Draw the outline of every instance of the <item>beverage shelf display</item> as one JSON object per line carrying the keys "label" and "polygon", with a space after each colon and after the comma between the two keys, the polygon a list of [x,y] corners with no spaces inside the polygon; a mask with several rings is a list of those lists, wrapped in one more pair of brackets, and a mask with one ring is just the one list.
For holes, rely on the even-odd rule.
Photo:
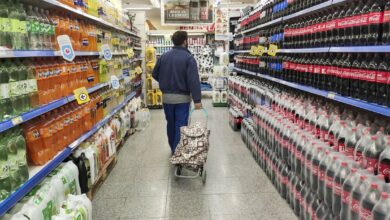
{"label": "beverage shelf display", "polygon": [[[128,103],[132,99],[133,99],[137,93],[133,92],[126,97],[124,101],[112,110],[105,118],[100,121],[89,131],[80,137],[72,143],[61,152],[56,155],[52,160],[48,162],[44,165],[39,167],[34,170],[35,175],[32,175],[28,181],[27,181],[6,199],[0,203],[0,216],[2,216],[19,201],[38,184],[53,170],[67,158],[71,155],[72,151],[81,143],[89,137],[91,136],[100,128],[116,113]],[[29,169],[34,169],[33,167]]]}
{"label": "beverage shelf display", "polygon": [[266,75],[238,68],[234,68],[235,71],[248,75],[257,77],[269,80],[286,86],[317,95],[333,100],[349,105],[366,110],[372,112],[385,116],[390,117],[390,108],[371,103],[369,103],[359,100],[341,96],[341,95],[326,91],[317,89],[312,87],[300,85],[295,83],[293,83],[276,78]]}
{"label": "beverage shelf display", "polygon": [[47,4],[47,6],[51,6],[52,7],[54,6],[60,9],[62,9],[66,10],[66,11],[79,16],[83,18],[86,18],[90,20],[105,26],[109,28],[113,28],[119,31],[121,31],[134,36],[139,37],[137,33],[134,31],[129,30],[126,28],[115,25],[109,22],[102,19],[86,13],[77,9],[71,7],[60,2],[56,0],[44,0],[40,2],[43,4]]}

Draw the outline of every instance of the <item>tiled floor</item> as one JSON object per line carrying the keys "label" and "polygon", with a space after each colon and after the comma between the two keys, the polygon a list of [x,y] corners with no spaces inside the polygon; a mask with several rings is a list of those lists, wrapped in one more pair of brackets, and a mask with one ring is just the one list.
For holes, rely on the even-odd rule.
{"label": "tiled floor", "polygon": [[227,123],[228,113],[227,108],[212,108],[210,102],[206,102],[206,108],[210,111],[209,126],[211,130],[211,145],[207,165],[208,178],[204,186],[200,179],[182,179],[175,181],[173,177],[173,170],[168,161],[170,154],[166,136],[164,115],[162,110],[152,110],[152,123],[145,131],[137,133],[129,138],[127,142],[120,152],[118,163],[98,192],[93,202],[93,220],[132,219],[171,219],[244,220],[248,219],[263,220],[295,220],[296,218],[286,203],[278,194],[266,176],[254,161],[241,140],[238,132],[233,132]]}

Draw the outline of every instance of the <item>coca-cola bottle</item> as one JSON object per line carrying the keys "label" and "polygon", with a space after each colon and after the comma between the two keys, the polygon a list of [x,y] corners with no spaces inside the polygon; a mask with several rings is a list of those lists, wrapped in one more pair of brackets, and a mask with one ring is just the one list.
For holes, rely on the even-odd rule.
{"label": "coca-cola bottle", "polygon": [[312,201],[309,206],[308,209],[308,211],[305,217],[305,219],[317,219],[316,216],[316,211],[321,204],[321,202],[318,198],[318,196],[314,191],[313,193],[314,195]]}
{"label": "coca-cola bottle", "polygon": [[339,16],[339,15],[343,9],[343,7],[337,7],[332,14],[332,16],[331,20],[335,22],[335,28],[332,28],[331,31],[330,41],[330,45],[335,46],[337,45],[338,37],[338,32],[337,23]]}
{"label": "coca-cola bottle", "polygon": [[[353,27],[352,25],[345,25],[344,30],[344,34],[345,34],[341,39],[341,46],[348,46],[352,45]],[[356,6],[355,6],[357,2],[356,0],[351,2],[350,7],[346,10],[344,19],[349,19],[354,18],[352,17],[357,15],[353,14]]]}
{"label": "coca-cola bottle", "polygon": [[371,1],[368,20],[368,30],[367,41],[367,45],[375,45],[379,44],[381,35],[382,29],[383,16],[384,14],[380,6],[377,1]]}
{"label": "coca-cola bottle", "polygon": [[[345,36],[345,27],[344,27],[340,25],[339,26],[337,29],[338,33],[336,38],[337,42],[335,45],[337,45],[342,46],[344,42]],[[349,8],[349,6],[347,3],[340,11],[340,13],[338,15],[338,20],[340,21],[344,19],[345,17],[346,12]]]}
{"label": "coca-cola bottle", "polygon": [[351,207],[351,193],[360,178],[360,174],[358,173],[356,168],[351,168],[350,173],[346,179],[345,180],[342,187],[341,200],[340,219],[350,219],[349,216],[350,211]]}
{"label": "coca-cola bottle", "polygon": [[354,152],[354,157],[355,161],[356,161],[362,165],[363,165],[363,153],[365,149],[368,145],[370,141],[371,138],[370,133],[370,128],[367,127],[362,130],[362,134],[360,138],[356,144]]}
{"label": "coca-cola bottle", "polygon": [[333,184],[335,175],[340,168],[340,160],[338,156],[333,156],[333,159],[331,165],[329,166],[328,167],[326,171],[325,188],[325,195],[324,200],[325,204],[329,207],[332,207],[332,200],[334,187]]}
{"label": "coca-cola bottle", "polygon": [[376,204],[372,210],[372,219],[375,220],[383,220],[388,219],[385,217],[389,216],[390,204],[389,194],[386,192],[382,192],[381,194],[381,198],[377,204]]}
{"label": "coca-cola bottle", "polygon": [[372,136],[370,142],[369,140],[363,152],[363,167],[366,168],[372,167],[374,170],[375,174],[377,174],[378,166],[378,161],[381,154],[385,148],[385,145],[381,144],[377,142],[377,136],[375,135],[373,136]]}
{"label": "coca-cola bottle", "polygon": [[355,56],[351,54],[348,54],[347,58],[344,61],[342,65],[342,71],[340,71],[340,80],[339,85],[342,85],[339,87],[339,93],[344,96],[349,96],[350,94],[350,89],[351,87],[350,82],[351,74],[352,62],[355,58]]}
{"label": "coca-cola bottle", "polygon": [[345,149],[344,154],[347,156],[353,156],[355,147],[356,147],[357,139],[357,129],[358,128],[354,127],[350,129],[348,129],[347,134],[345,141]]}
{"label": "coca-cola bottle", "polygon": [[332,213],[329,207],[327,207],[327,206],[323,201],[317,209],[315,215],[316,218],[315,219],[327,220],[331,220]]}
{"label": "coca-cola bottle", "polygon": [[350,168],[348,167],[348,163],[344,161],[343,163],[342,161],[340,168],[336,173],[334,177],[333,188],[332,207],[332,211],[335,216],[339,216],[340,215],[341,207],[341,201],[343,190],[343,185],[345,181],[349,176],[350,172]]}
{"label": "coca-cola bottle", "polygon": [[378,66],[381,60],[381,56],[380,58],[379,54],[375,54],[374,58],[371,60],[368,67],[366,81],[368,81],[368,90],[367,99],[368,101],[377,103],[378,102],[377,97],[377,82]]}
{"label": "coca-cola bottle", "polygon": [[369,189],[370,185],[370,182],[368,178],[367,179],[367,175],[362,173],[360,176],[359,180],[353,189],[351,195],[350,210],[349,215],[349,219],[360,219],[360,204],[364,195],[366,194]]}
{"label": "coca-cola bottle", "polygon": [[369,82],[366,78],[366,77],[368,74],[367,70],[368,72],[369,61],[370,55],[363,55],[362,57],[362,61],[359,68],[359,88],[359,97],[357,98],[364,100],[368,100],[369,86]]}
{"label": "coca-cola bottle", "polygon": [[382,44],[386,45],[390,44],[390,1],[387,1],[384,8],[383,25],[382,43]]}
{"label": "coca-cola bottle", "polygon": [[[351,44],[355,46],[361,45],[360,44],[360,32],[361,26],[359,25],[353,25],[352,30],[352,40]],[[357,1],[356,4],[356,6],[352,14],[353,17],[357,18],[360,16],[361,18],[363,11],[362,13],[362,8],[364,4],[364,1]],[[364,20],[364,15],[363,18]]]}
{"label": "coca-cola bottle", "polygon": [[379,158],[378,173],[384,175],[385,177],[386,182],[390,182],[390,140],[387,140],[387,145],[386,147],[381,154]]}
{"label": "coca-cola bottle", "polygon": [[319,199],[323,201],[325,199],[326,183],[325,185],[326,178],[326,174],[327,168],[331,166],[332,162],[332,156],[331,151],[327,150],[326,149],[324,158],[321,161],[319,166],[318,179],[318,185],[317,192]]}
{"label": "coca-cola bottle", "polygon": [[366,220],[371,220],[372,218],[372,211],[374,207],[378,202],[380,199],[380,195],[381,193],[377,182],[372,182],[370,187],[367,193],[365,194],[361,200],[360,207],[361,205],[360,211],[360,215],[361,219]]}
{"label": "coca-cola bottle", "polygon": [[369,31],[368,19],[370,12],[371,0],[367,1],[367,3],[366,1],[361,10],[361,17],[363,17],[361,22],[358,24],[360,24],[360,28],[359,45],[363,46],[366,45],[367,45],[368,41]]}
{"label": "coca-cola bottle", "polygon": [[319,176],[318,178],[319,172],[319,166],[321,161],[322,161],[326,154],[324,150],[324,147],[320,146],[317,149],[317,153],[313,155],[313,157],[311,161],[311,165],[312,169],[311,175],[309,183],[311,184],[311,189],[315,192],[317,192],[318,186]]}
{"label": "coca-cola bottle", "polygon": [[376,81],[376,89],[377,95],[376,99],[377,103],[381,105],[390,106],[389,98],[390,90],[390,76],[389,65],[388,63],[390,59],[390,54],[387,53],[384,58],[380,63],[378,66],[377,78]]}

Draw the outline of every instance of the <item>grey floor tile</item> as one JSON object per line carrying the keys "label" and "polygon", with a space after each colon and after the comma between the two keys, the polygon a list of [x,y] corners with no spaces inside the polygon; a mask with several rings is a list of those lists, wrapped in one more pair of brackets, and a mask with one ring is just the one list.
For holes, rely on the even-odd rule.
{"label": "grey floor tile", "polygon": [[126,200],[125,198],[113,198],[107,199],[109,198],[106,198],[102,199],[95,199],[93,202],[93,219],[119,219],[123,210],[124,205]]}
{"label": "grey floor tile", "polygon": [[253,214],[252,204],[253,200],[253,196],[252,196],[248,194],[220,194],[218,195],[210,195],[209,198],[210,207],[209,207],[211,215],[234,215]]}
{"label": "grey floor tile", "polygon": [[135,186],[134,186],[137,193],[137,196],[155,196],[166,197],[168,190],[168,180],[138,180],[135,182]]}
{"label": "grey floor tile", "polygon": [[141,218],[139,219],[148,218],[163,218],[165,215],[166,199],[165,195],[164,197],[128,197],[125,202],[123,206],[123,210],[120,216],[122,220],[122,218]]}
{"label": "grey floor tile", "polygon": [[139,171],[138,169],[138,174],[136,178],[137,181],[152,180],[166,180],[169,178],[171,170],[170,167],[166,166],[157,166],[155,167],[140,167]]}
{"label": "grey floor tile", "polygon": [[185,216],[201,216],[208,215],[209,212],[208,207],[208,197],[204,195],[194,195],[188,194],[190,195],[170,195],[167,200],[166,213],[166,217],[170,217],[170,216],[174,217]]}
{"label": "grey floor tile", "polygon": [[209,215],[205,215],[203,216],[171,216],[165,217],[165,220],[209,220],[211,219]]}
{"label": "grey floor tile", "polygon": [[258,220],[257,216],[249,214],[236,214],[234,215],[213,215],[211,216],[211,220]]}

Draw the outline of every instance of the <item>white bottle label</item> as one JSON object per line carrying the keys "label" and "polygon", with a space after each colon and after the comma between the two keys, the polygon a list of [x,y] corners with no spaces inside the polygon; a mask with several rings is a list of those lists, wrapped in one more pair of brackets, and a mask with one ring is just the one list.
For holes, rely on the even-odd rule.
{"label": "white bottle label", "polygon": [[4,99],[9,98],[9,84],[3,83],[5,84],[0,84],[0,99]]}

